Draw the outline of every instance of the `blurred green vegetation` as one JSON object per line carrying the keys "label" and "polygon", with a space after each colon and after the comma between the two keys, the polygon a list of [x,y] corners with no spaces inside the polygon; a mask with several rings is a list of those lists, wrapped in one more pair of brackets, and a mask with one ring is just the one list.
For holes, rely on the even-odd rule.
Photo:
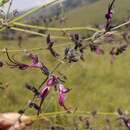
{"label": "blurred green vegetation", "polygon": [[[89,111],[96,110],[104,112],[115,112],[117,108],[122,108],[130,112],[130,107],[129,103],[130,97],[130,70],[130,47],[126,53],[122,55],[117,58],[114,64],[110,64],[110,57],[108,54],[109,52],[102,56],[97,56],[89,51],[86,50],[85,55],[86,62],[81,61],[72,65],[68,64],[64,64],[56,71],[60,71],[66,75],[68,79],[65,85],[72,89],[66,100],[66,105],[75,109],[76,107],[81,111]],[[46,77],[38,70],[29,70],[23,71],[16,69],[12,69],[7,66],[2,67],[0,70],[0,82],[9,84],[8,88],[4,90],[0,90],[0,96],[1,94],[0,103],[0,112],[8,112],[17,111],[25,106],[28,100],[31,99],[32,95],[29,91],[24,88],[25,83],[29,83],[33,84],[37,87]],[[66,26],[83,26],[90,25],[101,24],[105,23],[104,15],[106,11],[107,6],[106,1],[101,0],[91,5],[82,7],[72,11],[66,14],[67,20]],[[116,24],[120,23],[128,18],[130,11],[129,4],[130,6],[130,0],[118,0],[115,5],[115,14],[114,20]],[[59,107],[57,100],[57,96],[56,92],[52,91],[43,105],[43,112],[47,112],[62,111],[63,109]],[[73,123],[79,117],[73,118],[68,116],[70,115],[65,115],[63,116],[51,117],[48,125],[51,126],[51,122],[66,127],[67,130],[72,129]],[[45,38],[35,37],[33,38],[25,39],[22,43],[22,49],[26,49],[35,48],[41,47],[46,48]],[[47,50],[43,51],[44,50],[35,52],[43,62],[46,65],[52,70],[57,63]],[[17,40],[0,40],[0,49],[6,48],[11,49],[19,49]],[[26,58],[26,53],[21,52],[14,52],[9,55],[14,55],[18,61],[25,62],[29,62]],[[7,62],[6,54],[1,52],[0,56],[0,60]],[[103,121],[99,120],[98,127],[103,129]],[[63,54],[64,47],[60,47],[56,50]],[[37,122],[28,130],[33,129],[38,127]],[[28,113],[31,114],[35,114],[35,110],[29,110]],[[41,120],[40,124],[44,124],[46,127],[47,122]],[[103,47],[107,50],[109,50],[109,47]],[[80,130],[85,129],[83,125]],[[63,43],[60,41],[56,41],[60,44]],[[39,124],[39,127],[43,128],[43,126]],[[119,40],[114,42],[120,42]],[[58,26],[57,22],[55,25]],[[66,41],[66,46],[68,46],[67,43]],[[101,117],[97,117],[97,119]]]}

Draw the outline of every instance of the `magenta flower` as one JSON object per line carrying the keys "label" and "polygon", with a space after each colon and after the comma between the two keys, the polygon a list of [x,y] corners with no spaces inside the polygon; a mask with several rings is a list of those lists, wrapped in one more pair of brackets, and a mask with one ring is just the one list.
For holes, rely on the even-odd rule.
{"label": "magenta flower", "polygon": [[107,20],[106,26],[105,30],[106,28],[106,31],[109,31],[111,29],[111,25],[112,21],[113,13],[112,9],[115,2],[115,0],[113,0],[110,4],[108,8],[108,11],[106,15],[105,16]]}
{"label": "magenta flower", "polygon": [[113,15],[113,13],[111,9],[106,15],[107,16],[105,16],[107,20],[111,20]]}
{"label": "magenta flower", "polygon": [[63,84],[59,84],[59,102],[60,106],[64,107],[65,110],[67,110],[69,109],[65,106],[64,101],[65,103],[65,98],[66,94],[71,90],[67,88],[65,88]]}
{"label": "magenta flower", "polygon": [[67,108],[64,103],[65,102],[65,98],[66,94],[71,90],[69,89],[64,87],[63,83],[62,85],[63,82],[60,78],[54,75],[50,75],[46,81],[44,86],[39,93],[38,88],[37,90],[34,86],[30,85],[28,85],[27,83],[26,88],[35,94],[40,100],[40,102],[38,106],[35,102],[30,102],[29,105],[29,107],[34,108],[38,111],[37,112],[38,116],[41,111],[41,108],[43,103],[45,99],[48,95],[52,87],[56,87],[57,89],[55,90],[58,90],[58,97],[60,106],[65,107],[63,108],[69,112]]}
{"label": "magenta flower", "polygon": [[127,122],[127,126],[129,129],[130,130],[130,118]]}
{"label": "magenta flower", "polygon": [[65,88],[63,84],[59,84],[59,92],[63,93],[67,93],[71,90],[69,88]]}
{"label": "magenta flower", "polygon": [[64,93],[60,93],[59,96],[59,102],[60,106],[61,106],[65,107],[64,106],[65,94]]}
{"label": "magenta flower", "polygon": [[50,91],[50,89],[56,85],[56,83],[58,83],[57,79],[58,81],[58,77],[57,77],[53,75],[52,75],[48,77],[48,80],[47,80],[45,85],[39,93],[38,91],[35,87],[28,85],[25,87],[28,89],[34,93],[35,93],[36,96],[41,99],[40,101],[40,105],[38,105],[34,103],[31,102],[29,106],[35,108],[37,111],[38,116],[41,110],[41,107],[45,99],[48,95]]}
{"label": "magenta flower", "polygon": [[32,60],[32,64],[29,65],[29,67],[40,68],[44,67],[43,66],[41,62],[40,63],[37,55],[30,54],[29,56]]}
{"label": "magenta flower", "polygon": [[37,68],[42,68],[42,64],[39,62],[38,63],[38,58],[35,54],[35,56],[31,54],[30,55],[32,60],[32,64],[29,64],[31,65],[21,63],[15,60],[13,56],[11,59],[7,51],[6,52],[7,56],[10,62],[10,63],[7,64],[10,66],[12,67],[10,68],[18,68],[22,70],[25,70],[32,67]]}
{"label": "magenta flower", "polygon": [[45,99],[49,93],[51,87],[54,87],[58,82],[58,80],[59,78],[53,75],[51,75],[46,82],[46,84],[43,89],[42,89],[40,93],[40,97],[41,99]]}
{"label": "magenta flower", "polygon": [[58,98],[60,106],[64,107],[65,110],[68,110],[64,103],[65,102],[65,98],[66,94],[71,90],[69,89],[64,87],[64,86],[61,82],[60,78],[54,75],[51,75],[46,82],[45,86],[43,88],[40,92],[39,97],[41,100],[40,106],[41,106],[44,100],[48,95],[52,87],[56,86],[58,89]]}
{"label": "magenta flower", "polygon": [[59,78],[53,75],[51,75],[47,81],[46,85],[49,86],[53,86],[57,83]]}
{"label": "magenta flower", "polygon": [[129,119],[126,117],[121,117],[118,119],[122,119],[127,128],[130,130],[130,119]]}
{"label": "magenta flower", "polygon": [[44,100],[47,96],[49,93],[50,87],[49,86],[45,86],[40,93],[40,95],[39,95],[42,100]]}
{"label": "magenta flower", "polygon": [[40,92],[38,97],[41,99],[39,107],[40,107],[40,108],[37,113],[38,116],[40,112],[41,111],[41,107],[45,99],[48,95],[50,91],[50,89],[56,85],[56,83],[58,83],[57,79],[58,81],[58,78],[56,76],[52,75],[51,74],[48,78],[48,80],[47,80],[45,85]]}
{"label": "magenta flower", "polygon": [[30,64],[24,64],[17,61],[12,57],[13,58],[10,57],[7,51],[6,52],[7,56],[9,61],[10,61],[10,63],[6,63],[12,68],[19,68],[21,70],[25,70],[29,68],[37,68],[41,69],[41,70],[44,74],[48,76],[50,73],[47,67],[41,62],[39,60],[37,55],[29,54],[30,59],[31,57],[32,63]]}

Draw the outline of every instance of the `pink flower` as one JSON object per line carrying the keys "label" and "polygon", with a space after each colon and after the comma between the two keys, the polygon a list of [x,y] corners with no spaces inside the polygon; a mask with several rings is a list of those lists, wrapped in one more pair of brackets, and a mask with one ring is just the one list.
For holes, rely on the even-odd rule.
{"label": "pink flower", "polygon": [[69,88],[65,88],[63,84],[59,84],[59,92],[62,93],[67,93],[71,90]]}
{"label": "pink flower", "polygon": [[49,93],[49,92],[52,86],[53,88],[56,84],[57,82],[58,84],[58,77],[57,77],[53,75],[52,74],[46,82],[46,85],[44,87],[41,91],[40,94],[40,98],[45,99]]}
{"label": "pink flower", "polygon": [[64,107],[65,110],[68,110],[64,103],[65,103],[65,98],[66,94],[71,90],[67,88],[65,88],[63,84],[59,84],[59,102],[60,106]]}
{"label": "pink flower", "polygon": [[130,130],[130,120],[128,120],[127,125],[127,126]]}
{"label": "pink flower", "polygon": [[45,86],[40,93],[40,97],[41,99],[45,99],[49,93],[50,87],[49,86]]}
{"label": "pink flower", "polygon": [[105,30],[106,28],[106,31],[109,31],[111,28],[112,21],[113,13],[112,9],[115,2],[115,0],[113,0],[110,4],[108,8],[107,14],[105,16],[107,20],[106,26]]}
{"label": "pink flower", "polygon": [[107,20],[111,20],[113,15],[113,13],[111,9],[105,16]]}
{"label": "pink flower", "polygon": [[50,73],[48,69],[43,63],[39,61],[38,56],[33,54],[29,54],[30,59],[31,57],[32,63],[30,64],[24,64],[17,61],[12,57],[13,58],[10,57],[7,51],[6,49],[6,51],[7,57],[10,62],[11,63],[6,63],[12,68],[19,68],[21,70],[25,70],[29,68],[37,68],[41,69],[41,70],[44,74],[48,76]]}
{"label": "pink flower", "polygon": [[121,117],[118,119],[122,119],[127,128],[130,130],[130,119],[129,119],[126,117]]}
{"label": "pink flower", "polygon": [[56,84],[59,78],[53,75],[51,75],[47,81],[46,84],[48,86],[52,86]]}
{"label": "pink flower", "polygon": [[32,62],[33,63],[28,66],[32,67],[37,68],[42,68],[42,64],[43,63],[39,62],[38,56],[36,55],[30,54],[29,57],[31,58]]}
{"label": "pink flower", "polygon": [[60,106],[63,106],[64,107],[65,95],[64,93],[60,93],[59,96],[59,102]]}

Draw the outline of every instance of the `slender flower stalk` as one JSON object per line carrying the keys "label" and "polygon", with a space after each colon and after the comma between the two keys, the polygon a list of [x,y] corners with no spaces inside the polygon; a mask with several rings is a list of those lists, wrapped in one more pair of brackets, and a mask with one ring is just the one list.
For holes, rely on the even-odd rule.
{"label": "slender flower stalk", "polygon": [[52,55],[53,56],[56,58],[58,58],[60,56],[53,48],[54,43],[55,45],[55,41],[51,39],[50,33],[49,35],[48,33],[46,40],[46,42],[48,46],[47,50],[48,49]]}
{"label": "slender flower stalk", "polygon": [[39,61],[38,56],[33,54],[29,54],[29,58],[33,61],[32,62],[31,64],[25,64],[18,61],[14,59],[14,57],[11,58],[9,55],[8,51],[6,50],[7,57],[9,61],[9,63],[6,63],[12,68],[19,68],[21,70],[25,70],[31,68],[36,68],[41,69],[41,70],[44,74],[48,76],[50,73],[48,69],[43,63]]}
{"label": "slender flower stalk", "polygon": [[37,95],[39,95],[39,93],[37,89],[33,86],[29,84],[26,84],[25,87],[32,92]]}
{"label": "slender flower stalk", "polygon": [[39,93],[39,97],[41,100],[39,106],[40,109],[37,111],[37,115],[39,115],[40,114],[42,105],[45,99],[48,95],[52,87],[54,87],[58,81],[59,78],[58,77],[54,75],[50,75],[47,80],[44,86]]}
{"label": "slender flower stalk", "polygon": [[[69,89],[64,87],[64,86],[61,79],[58,77],[54,75],[50,75],[48,78],[48,79],[43,87],[39,93],[36,88],[31,86],[32,87],[28,86],[27,87],[28,89],[35,93],[36,93],[40,100],[40,104],[36,106],[38,106],[38,109],[36,108],[38,116],[41,111],[41,108],[43,103],[45,99],[48,95],[51,89],[51,88],[56,87],[57,89],[55,90],[58,90],[58,97],[60,106],[64,107],[65,110],[68,110],[64,103],[65,102],[65,98],[66,94],[71,90]],[[36,104],[34,107],[34,103],[29,106],[35,108]]]}
{"label": "slender flower stalk", "polygon": [[105,16],[107,21],[105,29],[106,31],[110,31],[110,30],[112,26],[111,23],[112,25],[113,12],[113,10],[112,9],[115,2],[115,0],[112,0],[112,1],[109,5],[107,14]]}
{"label": "slender flower stalk", "polygon": [[35,103],[29,100],[28,105],[30,108],[35,108],[36,110],[40,110],[40,107]]}

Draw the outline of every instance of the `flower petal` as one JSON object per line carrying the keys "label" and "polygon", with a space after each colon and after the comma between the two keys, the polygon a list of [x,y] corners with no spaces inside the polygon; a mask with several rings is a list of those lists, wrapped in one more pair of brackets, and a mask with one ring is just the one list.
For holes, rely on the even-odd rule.
{"label": "flower petal", "polygon": [[49,92],[49,87],[47,86],[45,86],[40,93],[40,97],[41,99],[45,99],[47,96]]}

